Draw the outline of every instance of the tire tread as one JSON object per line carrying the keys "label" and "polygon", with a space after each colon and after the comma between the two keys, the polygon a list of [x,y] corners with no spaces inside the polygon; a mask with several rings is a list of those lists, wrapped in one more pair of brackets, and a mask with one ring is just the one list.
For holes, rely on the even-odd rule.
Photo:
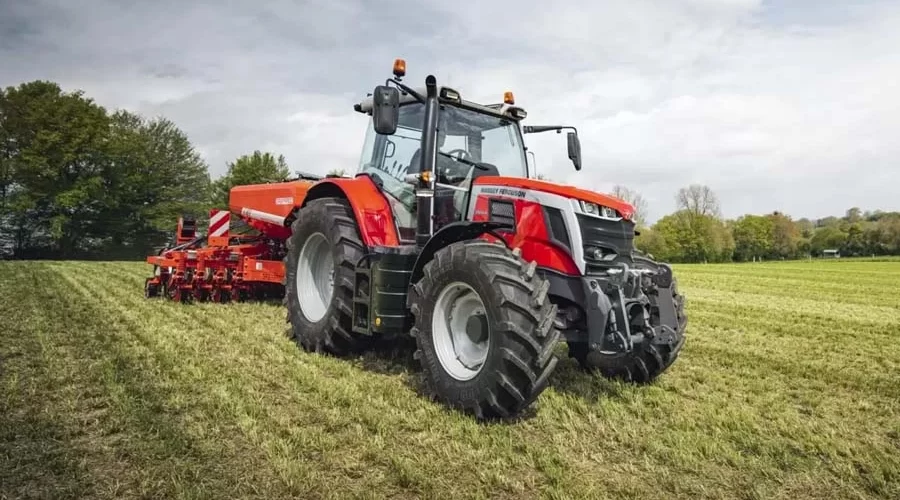
{"label": "tire tread", "polygon": [[[435,253],[434,258],[424,266],[422,278],[410,288],[410,301],[416,324],[411,332],[418,345],[416,356],[425,371],[425,388],[431,397],[453,407],[465,409],[480,419],[505,419],[517,416],[537,399],[548,384],[548,380],[557,363],[555,351],[561,335],[553,326],[557,306],[549,302],[549,284],[535,273],[535,262],[526,262],[518,251],[512,251],[504,245],[477,239],[453,243]],[[496,363],[490,371],[478,374],[478,389],[474,391],[448,390],[448,384],[456,383],[447,375],[443,374],[439,362],[431,357],[431,328],[430,322],[422,319],[431,316],[426,313],[439,291],[435,287],[435,281],[447,272],[460,273],[461,268],[481,276],[489,285],[498,308],[493,312],[492,335],[497,337],[493,345],[497,346]],[[459,394],[475,395],[466,398]]]}
{"label": "tire tread", "polygon": [[357,263],[366,254],[366,247],[362,240],[349,203],[341,198],[321,198],[311,201],[297,212],[297,216],[291,226],[293,235],[287,241],[288,252],[284,260],[286,270],[290,276],[295,270],[297,255],[302,245],[294,235],[301,233],[304,226],[314,220],[324,221],[339,258],[334,291],[335,295],[326,328],[319,330],[304,327],[305,321],[297,303],[288,279],[285,279],[286,290],[283,303],[287,309],[286,319],[288,323],[287,336],[304,349],[313,352],[324,352],[340,356],[356,352],[369,345],[370,338],[352,332],[352,300],[354,292],[354,275]]}

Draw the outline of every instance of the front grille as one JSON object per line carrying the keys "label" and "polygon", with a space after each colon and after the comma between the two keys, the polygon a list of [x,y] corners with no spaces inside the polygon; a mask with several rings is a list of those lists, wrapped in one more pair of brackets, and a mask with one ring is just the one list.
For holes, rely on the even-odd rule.
{"label": "front grille", "polygon": [[489,220],[493,222],[497,222],[509,224],[514,232],[516,223],[514,204],[511,201],[491,199],[489,203]]}
{"label": "front grille", "polygon": [[[583,242],[585,258],[589,268],[593,267],[592,262],[600,263],[614,258],[632,255],[635,226],[633,222],[623,219],[617,221],[577,214],[578,220]],[[600,259],[595,258],[595,249],[599,249],[602,255]]]}

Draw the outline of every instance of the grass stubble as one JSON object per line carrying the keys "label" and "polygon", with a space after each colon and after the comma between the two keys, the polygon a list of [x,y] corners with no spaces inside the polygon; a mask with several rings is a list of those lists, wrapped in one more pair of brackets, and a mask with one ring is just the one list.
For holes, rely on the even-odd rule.
{"label": "grass stubble", "polygon": [[582,374],[565,356],[532,414],[514,424],[480,424],[420,397],[418,373],[406,355],[370,354],[357,359],[336,359],[302,352],[284,336],[284,310],[278,304],[180,305],[142,298],[142,284],[148,268],[140,263],[0,262],[0,498],[613,498],[645,496],[679,498],[900,498],[900,292],[900,262],[804,262],[677,266],[681,287],[688,299],[689,339],[677,363],[654,386],[636,387]]}

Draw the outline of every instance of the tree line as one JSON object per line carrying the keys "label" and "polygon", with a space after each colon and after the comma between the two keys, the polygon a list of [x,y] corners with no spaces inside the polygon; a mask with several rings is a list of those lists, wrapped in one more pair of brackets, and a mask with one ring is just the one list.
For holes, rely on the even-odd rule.
{"label": "tree line", "polygon": [[[227,207],[229,189],[234,185],[283,181],[300,173],[291,170],[283,156],[257,150],[228,162],[225,174],[213,181],[207,164],[181,129],[164,117],[147,118],[125,110],[108,110],[80,91],[66,92],[55,82],[36,80],[0,90],[0,258],[81,258],[126,259],[141,258],[171,239],[177,217],[183,213],[194,214],[202,224],[210,209]],[[836,249],[843,255],[900,254],[900,212],[864,212],[852,207],[843,217],[795,220],[780,211],[725,220],[721,215],[718,199],[708,187],[693,184],[676,192],[677,210],[649,226],[645,221],[646,203],[639,193],[618,185],[611,193],[636,205],[637,247],[670,262],[708,262],[788,259],[820,254],[827,249]],[[330,175],[345,175],[344,171],[332,171]]]}
{"label": "tree line", "polygon": [[0,90],[0,258],[139,258],[171,239],[178,215],[188,213],[203,221],[212,207],[226,207],[228,191],[235,184],[286,180],[291,174],[283,156],[255,151],[228,163],[225,175],[212,181],[207,164],[182,130],[165,117],[147,118],[125,110],[108,110],[80,91],[65,92],[54,82],[36,80]]}
{"label": "tree line", "polygon": [[804,218],[795,220],[787,214],[778,211],[762,214],[746,214],[734,219],[723,219],[718,198],[708,186],[693,184],[679,189],[675,197],[676,211],[663,217],[651,225],[647,225],[643,215],[646,211],[646,203],[638,193],[617,185],[612,194],[631,202],[636,208],[636,221],[639,233],[635,241],[636,247],[662,260],[686,263],[773,260],[783,260],[824,256],[827,250],[843,256],[900,255],[900,212],[864,211],[857,207],[849,208],[843,217],[831,216],[815,220]]}

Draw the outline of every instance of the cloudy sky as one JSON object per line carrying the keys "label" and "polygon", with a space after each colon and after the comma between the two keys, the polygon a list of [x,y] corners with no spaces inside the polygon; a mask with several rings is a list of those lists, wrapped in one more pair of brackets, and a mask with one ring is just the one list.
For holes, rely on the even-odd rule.
{"label": "cloudy sky", "polygon": [[676,190],[690,183],[708,184],[719,195],[725,216],[781,210],[800,218],[842,214],[847,207],[900,209],[900,1],[629,0],[549,2],[534,0],[455,1],[419,0],[236,1],[0,0],[0,86],[50,78],[69,90],[82,89],[106,108],[127,108],[148,116],[165,115],[186,131],[217,177],[233,157],[260,149],[284,154],[293,169],[323,173],[333,168],[356,169],[366,121],[351,106],[388,75],[394,57],[406,58],[410,80],[421,82],[429,72],[473,101],[498,102],[505,90],[512,90],[534,124],[572,124],[580,129],[585,168],[576,173],[566,158],[563,135],[525,136],[536,156],[538,170],[558,181],[604,191],[619,183],[642,192],[649,202],[651,221],[673,210]]}

